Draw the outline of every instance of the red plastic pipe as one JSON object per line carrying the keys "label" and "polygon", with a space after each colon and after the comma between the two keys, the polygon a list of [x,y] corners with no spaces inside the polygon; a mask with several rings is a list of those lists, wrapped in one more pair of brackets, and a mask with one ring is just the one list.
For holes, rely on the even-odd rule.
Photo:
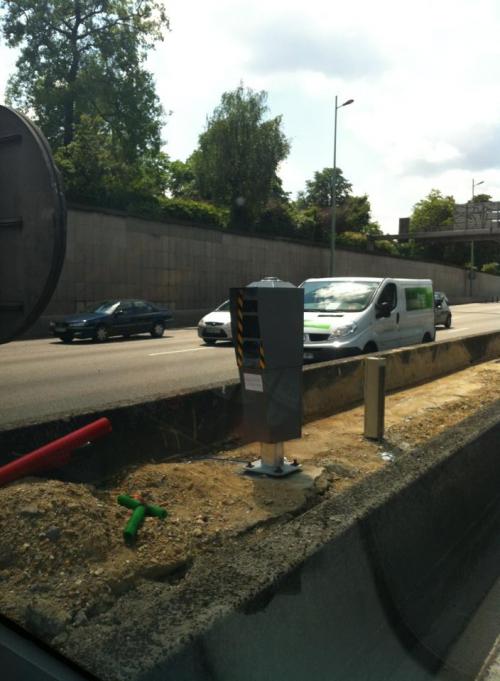
{"label": "red plastic pipe", "polygon": [[111,432],[112,428],[110,421],[106,418],[101,418],[96,421],[54,441],[5,465],[0,468],[0,487],[14,480],[52,468],[64,465],[69,462],[73,451]]}

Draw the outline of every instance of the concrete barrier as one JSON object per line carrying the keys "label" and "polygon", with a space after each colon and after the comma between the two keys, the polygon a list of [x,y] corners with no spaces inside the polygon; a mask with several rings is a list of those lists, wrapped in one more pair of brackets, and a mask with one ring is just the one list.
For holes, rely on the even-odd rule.
{"label": "concrete barrier", "polygon": [[[442,341],[379,353],[386,358],[386,391],[397,390],[434,379],[440,376],[463,369],[473,364],[486,361],[500,357],[500,332],[492,332],[449,341]],[[306,367],[304,373],[304,416],[306,422],[315,418],[330,415],[362,400],[364,372],[362,356],[352,359],[340,360]]]}
{"label": "concrete barrier", "polygon": [[[113,424],[113,435],[98,442],[79,456],[61,473],[61,477],[84,481],[101,480],[134,463],[180,455],[201,455],[224,447],[231,448],[243,442],[240,430],[241,418],[241,399],[239,382],[235,380],[222,385],[215,385],[199,390],[154,400],[61,418],[0,431],[0,452],[4,463],[88,423],[101,416],[107,416]],[[386,387],[388,391],[401,389],[463,369],[473,364],[500,357],[500,331],[460,339],[427,344],[381,353],[387,358]],[[304,367],[304,422],[332,414],[359,403],[363,399],[364,357],[359,357]]]}

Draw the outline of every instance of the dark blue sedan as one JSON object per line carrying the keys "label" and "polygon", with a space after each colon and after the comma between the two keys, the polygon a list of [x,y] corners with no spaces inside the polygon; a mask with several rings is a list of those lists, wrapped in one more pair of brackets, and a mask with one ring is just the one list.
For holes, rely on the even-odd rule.
{"label": "dark blue sedan", "polygon": [[172,315],[170,311],[143,300],[109,300],[93,306],[85,312],[67,316],[63,320],[50,322],[50,327],[53,334],[67,344],[76,338],[93,340],[103,342],[112,336],[129,336],[142,333],[150,333],[153,338],[159,338],[164,335],[164,330],[172,322]]}

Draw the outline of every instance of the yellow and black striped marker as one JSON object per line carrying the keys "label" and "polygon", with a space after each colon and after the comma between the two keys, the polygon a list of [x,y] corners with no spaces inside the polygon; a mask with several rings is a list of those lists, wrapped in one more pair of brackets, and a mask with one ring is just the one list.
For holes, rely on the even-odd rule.
{"label": "yellow and black striped marker", "polygon": [[265,363],[265,359],[263,345],[261,342],[260,346],[260,350],[259,365],[261,369],[265,369],[266,364]]}
{"label": "yellow and black striped marker", "polygon": [[237,338],[236,347],[237,363],[240,368],[243,366],[243,295],[241,291],[238,295],[237,302]]}

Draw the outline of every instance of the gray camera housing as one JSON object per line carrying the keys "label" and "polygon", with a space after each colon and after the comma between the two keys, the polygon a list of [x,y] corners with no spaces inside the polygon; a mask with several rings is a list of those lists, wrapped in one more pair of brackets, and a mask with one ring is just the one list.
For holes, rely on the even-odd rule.
{"label": "gray camera housing", "polygon": [[244,418],[242,431],[245,439],[267,443],[275,443],[301,437],[302,412],[303,333],[304,290],[271,277],[244,287],[230,289],[230,304],[232,332],[241,382]]}

